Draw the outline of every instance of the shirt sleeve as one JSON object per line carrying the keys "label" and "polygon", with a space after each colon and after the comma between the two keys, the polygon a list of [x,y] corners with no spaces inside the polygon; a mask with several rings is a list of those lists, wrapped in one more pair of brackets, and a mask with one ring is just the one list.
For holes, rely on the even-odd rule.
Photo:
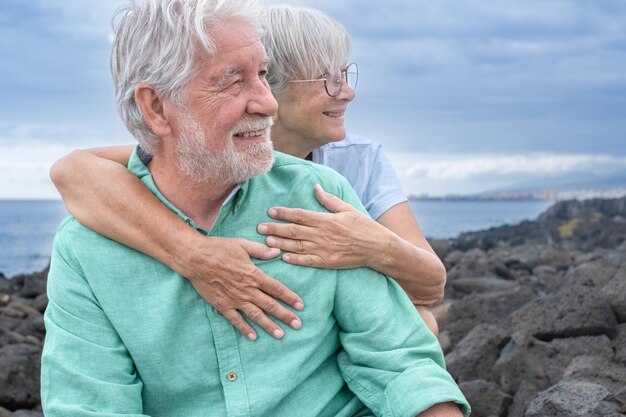
{"label": "shirt sleeve", "polygon": [[[413,417],[438,403],[453,402],[458,404],[465,417],[470,415],[470,407],[454,380],[446,370],[443,354],[436,338],[427,327],[406,294],[395,281],[370,269],[361,268],[340,271],[335,297],[334,313],[340,327],[340,337],[342,349],[338,356],[339,367],[349,387],[371,411],[380,416]],[[344,200],[359,207],[356,195],[349,189],[341,195]]]}
{"label": "shirt sleeve", "polygon": [[46,337],[42,358],[41,390],[43,411],[47,417],[112,417],[117,416],[144,417],[141,393],[143,386],[128,351],[105,314],[100,307],[77,263],[72,261],[70,243],[65,239],[61,230],[55,239],[48,281],[48,293],[49,303],[45,313]]}
{"label": "shirt sleeve", "polygon": [[389,209],[398,204],[408,200],[403,190],[402,185],[396,173],[384,152],[381,145],[375,143],[371,145],[372,156],[369,176],[363,197],[363,203],[372,218],[376,220]]}
{"label": "shirt sleeve", "polygon": [[454,380],[445,369],[444,358],[436,338],[428,329],[402,289],[392,280],[366,269],[354,269],[340,274],[335,301],[335,315],[340,327],[340,339],[343,350],[337,358],[343,376],[350,388],[368,408],[377,415],[413,417],[438,403],[456,402],[467,417],[470,412],[469,405]]}

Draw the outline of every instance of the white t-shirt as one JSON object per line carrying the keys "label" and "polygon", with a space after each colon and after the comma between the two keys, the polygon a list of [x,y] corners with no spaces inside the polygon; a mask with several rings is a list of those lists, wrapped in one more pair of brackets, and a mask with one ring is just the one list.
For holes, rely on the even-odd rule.
{"label": "white t-shirt", "polygon": [[348,135],[345,139],[339,142],[329,143],[312,152],[312,161],[330,167],[345,177],[352,186],[361,201],[373,219],[378,219],[381,215],[392,207],[407,200],[399,179],[389,161],[385,155],[380,144],[368,139]]}

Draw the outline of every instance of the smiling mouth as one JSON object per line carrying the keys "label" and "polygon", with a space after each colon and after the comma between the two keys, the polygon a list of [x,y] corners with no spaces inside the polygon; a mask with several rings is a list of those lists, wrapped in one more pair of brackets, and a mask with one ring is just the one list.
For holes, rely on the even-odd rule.
{"label": "smiling mouth", "polygon": [[329,117],[334,118],[339,118],[343,117],[344,113],[345,112],[323,112],[323,114]]}
{"label": "smiling mouth", "polygon": [[266,128],[262,130],[252,131],[240,132],[233,135],[236,137],[244,137],[242,138],[258,137],[263,135],[267,132],[267,128]]}

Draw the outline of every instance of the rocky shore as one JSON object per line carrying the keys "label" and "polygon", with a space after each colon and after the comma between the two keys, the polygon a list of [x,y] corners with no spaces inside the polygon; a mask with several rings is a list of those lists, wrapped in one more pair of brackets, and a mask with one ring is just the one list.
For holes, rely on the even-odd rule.
{"label": "rocky shore", "polygon": [[473,407],[472,417],[538,417],[557,416],[614,417],[626,415],[626,199],[561,202],[550,208],[536,221],[460,235],[456,240],[431,242],[448,269],[446,302],[434,310],[441,319],[441,339],[448,367]]}
{"label": "rocky shore", "polygon": [[[446,301],[434,310],[440,321],[442,343],[449,369],[472,404],[474,417],[542,417],[552,416],[609,417],[626,416],[626,198],[614,200],[596,200],[556,203],[536,221],[460,235],[457,239],[431,242],[448,269]],[[45,331],[42,314],[48,304],[45,290],[47,271],[36,274],[7,279],[0,273],[0,417],[41,417],[39,387],[40,356]]]}

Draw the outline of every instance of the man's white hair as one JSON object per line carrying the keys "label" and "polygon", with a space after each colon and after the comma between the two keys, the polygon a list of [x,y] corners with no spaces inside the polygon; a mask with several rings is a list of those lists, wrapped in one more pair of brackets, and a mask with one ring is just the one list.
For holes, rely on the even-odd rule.
{"label": "man's white hair", "polygon": [[185,99],[183,92],[186,85],[197,73],[197,54],[201,51],[213,56],[216,52],[216,45],[210,33],[219,23],[231,19],[236,19],[250,24],[261,34],[262,9],[256,0],[133,0],[127,5],[120,8],[114,18],[115,38],[111,59],[111,69],[115,88],[118,111],[126,126],[146,152],[153,153],[158,140],[145,122],[142,114],[135,101],[135,86],[140,83],[149,83],[160,94],[182,104]]}
{"label": "man's white hair", "polygon": [[350,50],[350,38],[344,26],[321,11],[307,8],[284,6],[272,6],[265,11],[263,42],[270,60],[270,72],[268,76],[268,81],[274,93],[281,93],[287,86],[289,81],[298,77],[306,79],[313,79],[318,78],[328,71],[341,68],[347,64]]}

